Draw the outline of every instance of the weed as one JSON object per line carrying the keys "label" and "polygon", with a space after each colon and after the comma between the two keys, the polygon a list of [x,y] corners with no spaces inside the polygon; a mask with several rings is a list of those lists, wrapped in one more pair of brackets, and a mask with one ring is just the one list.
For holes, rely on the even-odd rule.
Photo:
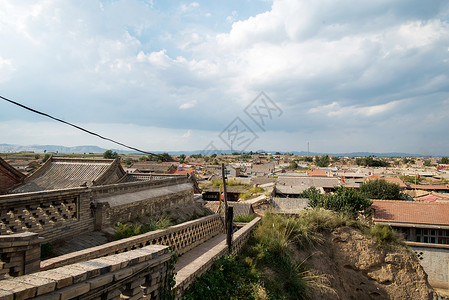
{"label": "weed", "polygon": [[251,222],[254,218],[254,216],[252,215],[239,215],[234,218],[234,222],[239,222],[246,223]]}
{"label": "weed", "polygon": [[378,242],[382,244],[398,244],[403,245],[404,243],[398,235],[393,229],[391,226],[382,225],[378,224],[373,225],[375,226],[369,228],[369,229],[365,230],[366,235],[370,236]]}

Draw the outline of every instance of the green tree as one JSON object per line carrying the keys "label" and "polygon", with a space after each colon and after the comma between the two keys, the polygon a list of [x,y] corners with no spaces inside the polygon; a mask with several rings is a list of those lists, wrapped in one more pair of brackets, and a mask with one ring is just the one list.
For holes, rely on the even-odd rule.
{"label": "green tree", "polygon": [[431,165],[431,160],[430,159],[426,159],[424,162],[424,166],[430,167],[432,164]]}
{"label": "green tree", "polygon": [[321,167],[325,167],[329,166],[330,160],[329,156],[328,155],[324,155],[320,157],[319,156],[318,161],[316,161],[317,166]]}
{"label": "green tree", "polygon": [[168,162],[173,161],[172,157],[167,153],[160,153],[158,156],[158,160],[160,160],[164,162]]}
{"label": "green tree", "polygon": [[377,159],[372,156],[368,156],[370,157],[358,158],[356,158],[356,164],[359,165],[371,167],[385,167],[389,166],[389,163],[384,160],[380,159]]}
{"label": "green tree", "polygon": [[360,213],[364,214],[369,207],[371,206],[372,202],[371,200],[367,199],[365,195],[354,189],[344,187],[340,186],[335,188],[335,192],[333,194],[323,195],[319,194],[318,190],[310,188],[302,194],[306,193],[309,199],[309,206],[314,208],[315,207],[320,207],[331,210],[339,212],[344,213],[354,218]]}
{"label": "green tree", "polygon": [[366,197],[370,199],[396,200],[400,200],[404,199],[402,192],[401,194],[401,189],[399,185],[394,183],[390,183],[383,179],[375,179],[377,180],[372,180],[365,182],[360,185],[360,192]]}
{"label": "green tree", "polygon": [[118,157],[118,154],[117,153],[112,151],[113,150],[106,150],[103,154],[103,158],[108,159],[114,159]]}
{"label": "green tree", "polygon": [[449,164],[449,158],[447,157],[442,157],[441,162],[441,164]]}
{"label": "green tree", "polygon": [[294,161],[293,161],[289,164],[289,168],[292,169],[297,169],[298,167],[297,163]]}
{"label": "green tree", "polygon": [[186,155],[184,154],[182,154],[177,157],[179,158],[181,163],[184,163],[186,158]]}
{"label": "green tree", "polygon": [[46,153],[42,161],[45,162],[50,158],[51,154],[47,153]]}

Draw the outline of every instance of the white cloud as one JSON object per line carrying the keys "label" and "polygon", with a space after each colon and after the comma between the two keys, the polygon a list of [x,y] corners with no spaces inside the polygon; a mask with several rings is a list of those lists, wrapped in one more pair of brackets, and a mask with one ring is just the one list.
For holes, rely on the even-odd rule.
{"label": "white cloud", "polygon": [[179,106],[179,109],[183,110],[193,108],[197,103],[197,101],[195,100],[192,101],[184,103]]}
{"label": "white cloud", "polygon": [[189,129],[184,135],[183,133],[183,137],[186,138],[190,137],[191,135],[191,130]]}
{"label": "white cloud", "polygon": [[383,114],[388,112],[395,108],[399,105],[404,103],[403,99],[398,101],[394,101],[387,103],[377,105],[369,106],[358,106],[354,105],[350,106],[341,106],[338,102],[333,102],[330,104],[320,106],[309,109],[308,113],[325,113],[328,117],[339,116],[344,116],[344,117],[360,115],[370,117]]}
{"label": "white cloud", "polygon": [[[15,1],[3,1],[0,6],[0,88],[12,95],[70,119],[74,118],[81,122],[89,121],[126,123],[133,122],[146,127],[156,126],[179,128],[181,137],[188,128],[218,131],[242,111],[247,104],[262,90],[286,110],[281,121],[273,123],[273,130],[295,131],[297,127],[326,136],[332,120],[345,120],[347,129],[358,125],[361,119],[382,119],[400,110],[411,125],[415,117],[432,116],[426,107],[440,107],[448,97],[449,75],[448,57],[449,25],[443,21],[449,10],[445,4],[419,2],[366,1],[362,4],[347,0],[338,2],[320,1],[274,0],[271,10],[243,18],[244,12],[228,6],[230,30],[223,31],[216,12],[206,5],[193,2],[173,6],[170,11],[152,10],[152,2],[120,1],[109,2],[88,1],[84,7],[75,2],[39,1],[24,5]],[[0,119],[10,118],[0,106]],[[213,12],[214,18],[202,18],[206,11]],[[439,119],[432,124],[440,126],[446,121]],[[229,120],[221,120],[223,115],[230,116]],[[222,24],[227,20],[223,13]],[[188,114],[183,111],[193,107]]]}

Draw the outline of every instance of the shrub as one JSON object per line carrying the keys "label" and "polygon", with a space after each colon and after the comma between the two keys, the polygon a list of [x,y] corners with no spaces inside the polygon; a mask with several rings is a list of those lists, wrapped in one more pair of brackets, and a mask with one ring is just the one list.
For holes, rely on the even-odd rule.
{"label": "shrub", "polygon": [[215,261],[211,269],[193,283],[184,295],[183,299],[259,299],[263,297],[263,288],[260,283],[258,275],[253,270],[251,264],[251,260],[239,261],[236,257],[226,256]]}
{"label": "shrub", "polygon": [[239,222],[246,223],[251,222],[254,218],[254,216],[252,215],[239,215],[241,216],[237,216],[234,218],[234,222]]}
{"label": "shrub", "polygon": [[391,226],[382,225],[378,224],[373,225],[375,226],[370,227],[367,233],[367,235],[371,237],[377,241],[378,242],[384,244],[403,244],[403,242],[396,232],[395,232]]}
{"label": "shrub", "polygon": [[168,216],[163,216],[156,220],[151,220],[147,223],[142,225],[130,224],[124,224],[120,222],[117,223],[115,229],[115,233],[113,237],[114,240],[117,240],[134,236],[141,234],[159,229],[164,229],[174,225],[173,220]]}

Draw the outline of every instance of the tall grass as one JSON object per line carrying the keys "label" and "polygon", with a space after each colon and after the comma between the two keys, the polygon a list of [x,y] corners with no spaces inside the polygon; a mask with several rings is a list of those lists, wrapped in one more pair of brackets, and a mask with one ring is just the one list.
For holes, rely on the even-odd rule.
{"label": "tall grass", "polygon": [[115,227],[115,233],[112,238],[115,240],[117,240],[134,236],[141,234],[159,229],[164,229],[174,225],[172,218],[164,215],[156,220],[151,219],[150,221],[145,224],[141,225],[133,224],[129,224],[118,222]]}

